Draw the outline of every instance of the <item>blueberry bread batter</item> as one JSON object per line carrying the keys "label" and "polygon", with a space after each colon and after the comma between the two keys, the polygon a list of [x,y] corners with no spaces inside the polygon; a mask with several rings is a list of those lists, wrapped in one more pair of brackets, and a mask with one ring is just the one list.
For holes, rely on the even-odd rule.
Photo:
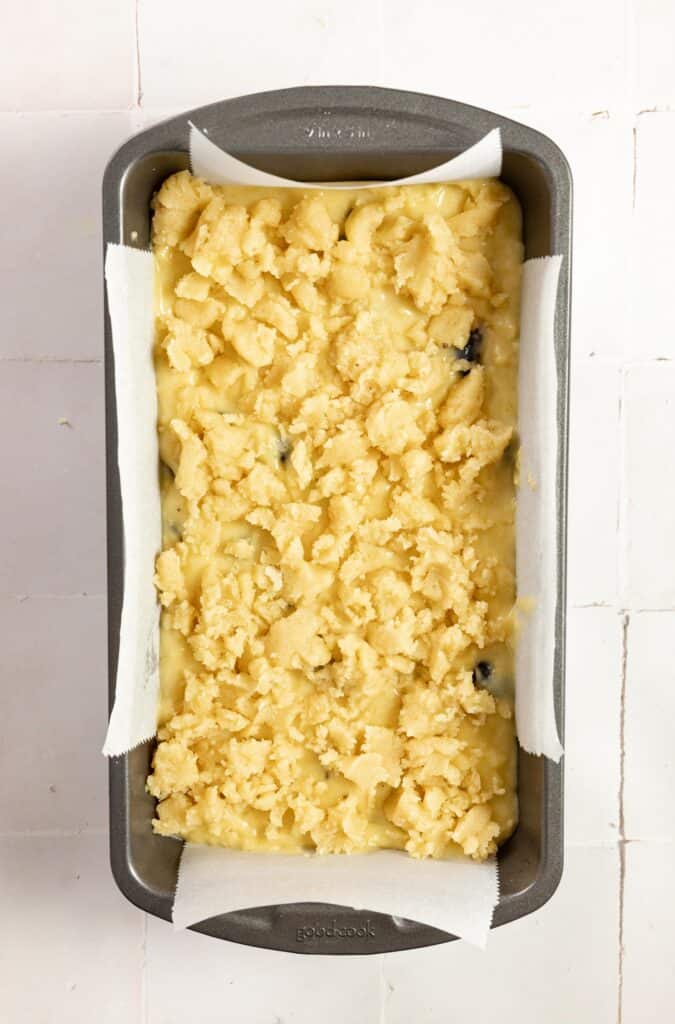
{"label": "blueberry bread batter", "polygon": [[157,748],[148,787],[158,800],[156,832],[247,850],[358,852],[387,846],[419,857],[444,857],[456,851],[483,860],[513,831],[517,817],[513,707],[514,475],[519,296],[522,255],[520,210],[512,193],[496,180],[344,191],[212,187],[184,172],[168,178],[155,199],[153,242],[157,274],[156,364],[162,468],[163,548],[157,560],[156,583],[161,603],[161,706]]}

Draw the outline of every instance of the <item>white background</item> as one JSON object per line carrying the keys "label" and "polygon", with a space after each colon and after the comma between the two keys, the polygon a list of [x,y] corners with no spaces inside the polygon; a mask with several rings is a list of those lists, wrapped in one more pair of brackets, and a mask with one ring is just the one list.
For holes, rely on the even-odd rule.
{"label": "white background", "polygon": [[[32,0],[6,6],[0,67],[0,225],[0,481],[0,659],[2,684],[0,766],[0,996],[3,1020],[16,1024],[225,1024],[343,1024],[451,1024],[455,1021],[566,1024],[647,1024],[668,1019],[674,1002],[673,927],[675,636],[675,318],[674,310],[675,7],[670,0],[489,0],[446,3],[429,0],[204,2],[200,0]],[[99,753],[105,730],[106,696],[101,268],[99,194],[102,169],[117,144],[152,121],[194,105],[259,89],[318,83],[379,84],[431,92],[494,109],[543,130],[559,143],[571,162],[575,183],[567,738],[566,869],[559,892],[540,913],[494,932],[485,955],[458,943],[429,950],[355,959],[300,957],[240,947],[172,928],[132,908],[114,888],[107,861],[106,765]]]}

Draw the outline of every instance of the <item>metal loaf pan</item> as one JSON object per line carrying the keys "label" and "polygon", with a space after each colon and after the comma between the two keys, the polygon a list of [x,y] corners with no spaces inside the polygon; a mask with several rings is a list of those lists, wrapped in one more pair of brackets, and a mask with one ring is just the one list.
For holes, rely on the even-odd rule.
{"label": "metal loaf pan", "polygon": [[[555,622],[555,708],[562,733],[565,643],[565,545],[566,523],[571,176],[565,157],[551,140],[532,129],[488,111],[427,95],[368,87],[307,87],[250,95],[202,107],[148,129],[128,141],[110,160],[103,181],[103,241],[147,249],[150,242],[150,199],[167,175],[187,167],[189,121],[208,131],[210,139],[243,161],[287,177],[308,181],[393,179],[431,167],[466,149],[491,129],[500,128],[504,147],[503,180],[514,189],[523,207],[526,257],[559,253],[564,256],[555,323],[555,352],[559,380],[556,549],[559,581]],[[414,948],[448,941],[454,937],[424,925],[321,903],[256,908],[222,915],[195,926],[195,930],[224,939],[261,947],[316,954],[364,954]],[[501,892],[493,927],[532,913],[550,898],[559,883],[563,860],[563,766],[519,751],[520,822],[515,834],[499,851]],[[182,843],[152,834],[153,800],[144,790],[153,744],[149,742],[110,762],[110,841],[112,872],[122,892],[140,909],[169,920]],[[105,321],[108,554],[109,694],[112,707],[118,647],[123,575],[123,541],[119,482],[116,456],[117,432],[110,322],[107,307]]]}

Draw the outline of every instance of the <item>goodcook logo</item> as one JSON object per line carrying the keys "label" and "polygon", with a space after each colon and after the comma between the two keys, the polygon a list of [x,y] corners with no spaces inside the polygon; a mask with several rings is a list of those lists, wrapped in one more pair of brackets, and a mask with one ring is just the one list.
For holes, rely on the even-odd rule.
{"label": "goodcook logo", "polygon": [[337,940],[358,938],[367,941],[375,936],[375,931],[369,919],[363,925],[342,925],[338,926],[334,918],[329,925],[314,924],[296,928],[296,942],[301,943],[310,942],[314,940],[323,939]]}

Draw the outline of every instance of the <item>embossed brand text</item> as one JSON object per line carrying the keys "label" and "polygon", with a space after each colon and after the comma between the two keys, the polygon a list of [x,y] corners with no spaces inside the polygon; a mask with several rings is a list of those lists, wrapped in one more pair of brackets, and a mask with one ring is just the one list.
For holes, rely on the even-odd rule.
{"label": "embossed brand text", "polygon": [[368,940],[375,937],[375,932],[371,922],[367,920],[364,925],[354,926],[338,926],[334,918],[327,926],[316,924],[304,926],[296,929],[296,941],[302,943],[316,939],[335,939],[356,938]]}

